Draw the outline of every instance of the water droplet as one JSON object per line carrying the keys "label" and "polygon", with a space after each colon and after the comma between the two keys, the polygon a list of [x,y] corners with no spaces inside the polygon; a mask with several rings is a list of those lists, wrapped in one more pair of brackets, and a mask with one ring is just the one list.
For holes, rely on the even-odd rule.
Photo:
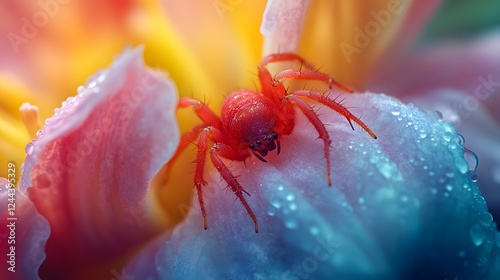
{"label": "water droplet", "polygon": [[274,207],[268,207],[268,211],[267,212],[269,216],[274,216],[276,213],[276,208]]}
{"label": "water droplet", "polygon": [[456,166],[461,173],[464,174],[469,170],[467,162],[462,158],[461,157],[457,157],[456,156],[455,161]]}
{"label": "water droplet", "polygon": [[84,92],[85,88],[86,87],[80,86],[77,88],[77,93],[80,94],[82,94]]}
{"label": "water droplet", "polygon": [[465,138],[460,134],[458,134],[458,144],[462,146],[463,146],[465,142]]}
{"label": "water droplet", "polygon": [[469,170],[469,175],[470,179],[474,182],[478,182],[477,181],[479,177],[478,173],[474,170]]}
{"label": "water droplet", "polygon": [[427,137],[427,134],[423,132],[421,133],[420,134],[420,138],[423,139]]}
{"label": "water droplet", "polygon": [[272,206],[273,206],[277,209],[280,209],[281,207],[281,203],[278,201],[276,200],[271,202]]}
{"label": "water droplet", "polygon": [[436,110],[435,113],[439,119],[443,119],[443,114],[439,111]]}
{"label": "water droplet", "polygon": [[486,227],[490,226],[493,221],[493,217],[489,212],[485,212],[479,216],[479,221],[482,225]]}
{"label": "water droplet", "polygon": [[42,131],[40,130],[39,129],[36,133],[37,137],[40,137],[42,135]]}
{"label": "water droplet", "polygon": [[474,196],[478,195],[479,193],[479,187],[478,189],[477,185],[472,185],[471,188]]}
{"label": "water droplet", "polygon": [[476,246],[480,246],[484,241],[486,237],[484,230],[482,227],[476,224],[472,226],[472,227],[470,230],[470,235],[473,242]]}
{"label": "water droplet", "polygon": [[447,183],[446,188],[448,191],[452,191],[453,190],[453,186],[448,184]]}
{"label": "water droplet", "polygon": [[284,189],[284,188],[281,184],[278,188],[278,191],[283,191]]}
{"label": "water droplet", "polygon": [[34,149],[34,141],[32,141],[28,143],[25,147],[25,151],[27,155],[31,155]]}
{"label": "water droplet", "polygon": [[297,204],[293,203],[292,202],[289,206],[289,208],[291,211],[295,211],[297,208]]}
{"label": "water droplet", "polygon": [[393,114],[391,115],[398,116],[400,115],[400,112],[398,111],[392,111],[391,113]]}
{"label": "water droplet", "polygon": [[450,142],[451,141],[452,133],[450,132],[445,132],[444,136],[443,134],[443,138],[446,142]]}
{"label": "water droplet", "polygon": [[313,228],[312,226],[309,230],[311,234],[311,235],[315,236],[319,235],[320,231],[319,228],[313,226]]}
{"label": "water droplet", "polygon": [[285,226],[289,229],[296,229],[298,227],[298,223],[296,219],[291,217],[294,215],[291,216],[287,216],[287,219],[285,221]]}
{"label": "water droplet", "polygon": [[295,198],[293,193],[291,193],[287,195],[286,198],[287,201],[293,201],[294,199]]}

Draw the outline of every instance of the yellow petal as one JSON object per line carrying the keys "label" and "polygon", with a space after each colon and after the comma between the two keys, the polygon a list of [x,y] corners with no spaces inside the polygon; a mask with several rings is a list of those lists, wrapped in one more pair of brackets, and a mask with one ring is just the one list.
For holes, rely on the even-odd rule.
{"label": "yellow petal", "polygon": [[360,85],[365,74],[378,57],[380,53],[394,38],[408,10],[409,1],[387,0],[366,1],[360,0],[350,1],[311,1],[310,11],[307,16],[299,50],[308,60],[313,62],[324,71],[331,74],[334,78],[346,84],[356,87]]}

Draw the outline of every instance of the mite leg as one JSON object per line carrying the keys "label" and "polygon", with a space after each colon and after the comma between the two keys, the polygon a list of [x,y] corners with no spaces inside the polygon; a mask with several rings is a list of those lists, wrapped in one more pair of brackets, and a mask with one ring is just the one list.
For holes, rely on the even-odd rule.
{"label": "mite leg", "polygon": [[280,72],[274,76],[275,81],[280,81],[286,79],[310,80],[314,80],[323,82],[327,84],[330,90],[334,85],[343,90],[352,94],[354,91],[348,87],[336,81],[329,75],[318,71],[313,69],[303,69],[297,70],[291,69],[287,69]]}
{"label": "mite leg", "polygon": [[194,127],[194,128],[187,132],[182,135],[180,141],[179,145],[175,153],[168,163],[167,164],[166,174],[168,174],[170,171],[171,166],[173,165],[183,151],[187,148],[190,143],[194,142],[202,130],[207,127],[205,124],[199,124]]}
{"label": "mite leg", "polygon": [[372,138],[377,139],[377,137],[368,127],[368,126],[355,116],[346,108],[339,103],[332,99],[322,93],[313,91],[305,90],[298,90],[290,94],[291,95],[305,97],[318,102],[329,107],[330,108],[345,117],[349,123],[352,129],[355,130],[352,124],[352,120],[353,121],[360,125]]}
{"label": "mite leg", "polygon": [[331,142],[329,135],[324,125],[317,115],[314,111],[312,107],[304,101],[298,97],[293,95],[287,95],[287,99],[295,103],[297,106],[304,114],[307,118],[313,125],[318,132],[319,133],[319,137],[323,140],[324,144],[324,151],[326,160],[328,185],[331,186],[332,182],[331,181],[331,176],[330,165],[331,167],[330,151],[329,149]]}
{"label": "mite leg", "polygon": [[211,130],[211,127],[208,127],[203,129],[203,130],[200,134],[198,142],[198,148],[196,160],[196,167],[194,179],[194,183],[196,188],[200,208],[203,218],[205,231],[208,227],[207,216],[203,197],[202,186],[208,185],[204,179],[204,167],[206,159],[206,156],[209,138],[209,134]]}
{"label": "mite leg", "polygon": [[[330,75],[326,74],[314,69],[314,67],[308,63],[303,58],[296,54],[292,53],[282,53],[280,54],[271,54],[267,56],[262,59],[259,65],[259,73],[261,68],[265,68],[268,64],[273,63],[280,62],[293,61],[297,61],[302,65],[300,70],[288,69],[282,71],[273,77],[275,81],[280,81],[284,79],[316,80],[321,81],[329,85],[330,90],[334,85],[343,90],[352,94],[353,90],[339,82],[335,81]],[[307,69],[302,69],[303,65]]]}
{"label": "mite leg", "polygon": [[182,97],[179,101],[178,108],[192,107],[197,116],[208,126],[212,126],[220,130],[222,129],[222,123],[219,117],[205,104],[198,100],[186,97]]}
{"label": "mite leg", "polygon": [[219,152],[223,156],[226,150],[231,148],[221,143],[215,143],[210,152],[211,159],[214,165],[223,178],[228,184],[231,189],[244,206],[247,212],[253,221],[255,226],[255,232],[258,233],[258,225],[256,217],[242,194],[244,193],[248,194],[240,185],[237,180],[231,172],[222,161],[219,156]]}
{"label": "mite leg", "polygon": [[259,69],[261,67],[266,67],[268,64],[273,63],[280,62],[293,61],[297,61],[302,65],[310,69],[313,69],[313,66],[308,63],[300,56],[296,54],[292,53],[279,53],[277,54],[271,54],[264,57],[261,61],[259,65]]}

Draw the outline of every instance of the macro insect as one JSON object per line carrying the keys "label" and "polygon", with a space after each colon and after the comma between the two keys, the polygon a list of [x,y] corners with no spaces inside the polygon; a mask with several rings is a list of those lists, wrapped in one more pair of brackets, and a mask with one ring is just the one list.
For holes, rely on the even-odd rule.
{"label": "macro insect", "polygon": [[[331,140],[325,126],[311,106],[305,100],[315,101],[330,108],[345,117],[354,131],[352,120],[359,125],[372,137],[376,139],[376,135],[358,118],[338,102],[331,98],[325,93],[308,90],[296,90],[289,93],[282,82],[286,79],[319,81],[325,83],[330,89],[334,86],[350,93],[354,92],[339,82],[334,81],[332,77],[315,69],[301,57],[293,53],[270,54],[262,59],[258,67],[258,75],[261,87],[261,92],[248,89],[237,90],[228,95],[222,104],[220,117],[215,114],[207,105],[200,101],[186,97],[180,98],[178,108],[192,107],[195,113],[202,122],[191,130],[182,135],[179,147],[174,158],[192,142],[197,141],[196,167],[194,180],[205,229],[209,228],[203,195],[203,187],[207,184],[204,178],[204,168],[207,154],[210,147],[210,160],[236,196],[241,202],[254,223],[256,232],[258,232],[258,223],[255,215],[245,199],[244,194],[249,195],[239,183],[237,179],[227,167],[222,158],[235,161],[244,161],[253,155],[262,162],[266,162],[265,157],[269,152],[276,150],[279,155],[281,150],[280,138],[293,132],[296,121],[296,106],[312,124],[324,143],[324,152],[326,160],[327,182],[331,187],[330,150]],[[286,69],[273,76],[267,68],[268,63],[295,61],[301,64],[300,69]]]}

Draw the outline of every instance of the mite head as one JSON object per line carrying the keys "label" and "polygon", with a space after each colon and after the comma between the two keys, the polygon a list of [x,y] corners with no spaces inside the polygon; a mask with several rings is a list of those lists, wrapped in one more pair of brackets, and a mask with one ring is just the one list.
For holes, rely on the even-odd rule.
{"label": "mite head", "polygon": [[280,152],[280,141],[276,132],[274,131],[268,134],[264,134],[260,137],[256,139],[249,142],[249,147],[253,154],[260,160],[264,162],[268,162],[263,158],[267,155],[269,151],[274,151],[277,147],[277,154],[281,153]]}

